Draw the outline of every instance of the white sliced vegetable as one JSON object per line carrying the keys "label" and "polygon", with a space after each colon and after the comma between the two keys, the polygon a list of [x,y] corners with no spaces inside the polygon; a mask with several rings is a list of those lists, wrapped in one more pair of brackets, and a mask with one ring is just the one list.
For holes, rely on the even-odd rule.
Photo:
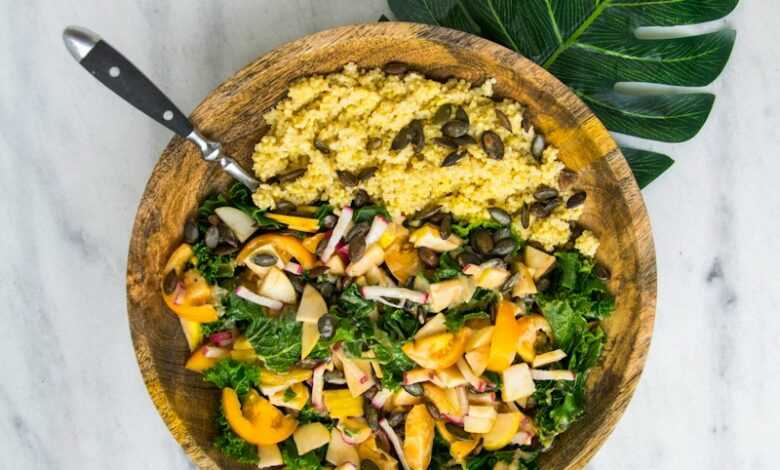
{"label": "white sliced vegetable", "polygon": [[532,369],[531,374],[533,380],[540,381],[571,381],[575,380],[575,375],[572,371],[568,370],[544,370]]}
{"label": "white sliced vegetable", "polygon": [[399,299],[408,300],[415,303],[422,304],[426,303],[428,296],[426,293],[404,288],[375,286],[367,286],[360,289],[360,290],[363,297],[369,300],[376,300],[382,298]]}
{"label": "white sliced vegetable", "polygon": [[490,432],[495,422],[495,418],[492,419],[479,417],[466,416],[463,421],[465,431],[470,433],[483,434]]}
{"label": "white sliced vegetable", "polygon": [[341,358],[342,365],[348,388],[353,397],[358,397],[375,385],[375,381],[371,373],[370,362],[355,360],[342,355]]}
{"label": "white sliced vegetable", "polygon": [[408,385],[425,382],[431,381],[434,377],[435,371],[429,369],[419,368],[415,368],[404,373],[404,379],[403,381],[404,385]]}
{"label": "white sliced vegetable", "polygon": [[448,368],[436,371],[435,375],[432,382],[439,387],[447,389],[459,387],[467,384],[468,383],[457,367],[453,366]]}
{"label": "white sliced vegetable", "polygon": [[509,271],[503,268],[491,267],[483,270],[476,278],[476,286],[488,289],[499,289],[506,281],[510,275]]}
{"label": "white sliced vegetable", "polygon": [[233,207],[226,206],[215,209],[215,213],[227,227],[231,229],[241,243],[245,242],[257,229],[257,225],[254,219],[249,216],[242,211]]}
{"label": "white sliced vegetable", "polygon": [[471,351],[486,345],[490,344],[494,330],[494,326],[487,326],[475,331],[467,340],[465,346],[465,351]]}
{"label": "white sliced vegetable", "polygon": [[283,459],[280,450],[276,444],[272,444],[270,445],[264,445],[258,446],[258,468],[265,468],[283,465]]}
{"label": "white sliced vegetable", "polygon": [[396,453],[401,463],[404,470],[411,470],[406,460],[403,448],[403,444],[398,436],[390,425],[387,420],[383,418],[379,423],[380,427],[384,430],[393,446]]}
{"label": "white sliced vegetable", "polygon": [[388,399],[392,397],[393,393],[391,390],[383,388],[377,392],[371,400],[372,406],[377,409],[383,408]]}
{"label": "white sliced vegetable", "polygon": [[367,245],[369,245],[378,241],[382,235],[387,229],[389,224],[387,220],[383,216],[379,215],[374,217],[370,228],[365,240]]}
{"label": "white sliced vegetable", "polygon": [[467,382],[476,390],[480,392],[484,391],[487,386],[487,382],[482,379],[475,374],[474,373],[471,368],[463,358],[462,358],[457,361],[456,365],[458,369]]}
{"label": "white sliced vegetable", "polygon": [[324,379],[324,375],[326,368],[326,364],[321,364],[313,369],[312,384],[312,393],[311,397],[313,406],[317,409],[321,411],[325,409],[323,399]]}
{"label": "white sliced vegetable", "polygon": [[524,431],[520,431],[513,437],[511,443],[514,444],[523,446],[526,445],[530,445],[532,441],[533,435]]}
{"label": "white sliced vegetable", "polygon": [[485,393],[468,393],[467,397],[470,404],[475,404],[494,405],[496,401],[496,394],[493,392],[487,392]]}
{"label": "white sliced vegetable", "polygon": [[476,286],[472,278],[467,276],[460,276],[456,278],[436,283],[430,285],[429,290],[429,309],[433,312],[439,312],[451,306],[459,304],[470,300],[476,290]]}
{"label": "white sliced vegetable", "polygon": [[324,250],[323,251],[321,257],[322,261],[327,262],[333,254],[338,244],[347,232],[353,216],[353,210],[349,207],[344,207],[334,228]]}
{"label": "white sliced vegetable", "polygon": [[303,274],[303,270],[302,266],[297,263],[293,262],[289,262],[282,268],[286,271],[291,273],[295,275],[299,275]]}
{"label": "white sliced vegetable", "polygon": [[250,302],[275,310],[280,310],[283,306],[282,302],[255,293],[243,286],[239,286],[235,291],[236,295]]}
{"label": "white sliced vegetable", "polygon": [[526,266],[532,270],[534,280],[537,280],[543,276],[552,268],[555,263],[556,258],[553,256],[529,245],[526,245],[524,249],[524,254],[523,259]]}
{"label": "white sliced vegetable", "polygon": [[293,439],[296,445],[299,455],[303,455],[313,450],[328,444],[330,440],[330,432],[324,424],[317,422],[302,425],[297,428],[293,434]]}
{"label": "white sliced vegetable", "polygon": [[345,271],[348,276],[353,277],[358,277],[364,275],[370,268],[378,266],[384,261],[385,253],[379,244],[375,243],[367,247],[365,252],[361,258],[357,260],[351,260]]}
{"label": "white sliced vegetable", "polygon": [[350,445],[344,441],[342,433],[337,429],[331,429],[331,436],[329,446],[326,455],[326,460],[333,465],[356,464],[360,461],[356,447]]}
{"label": "white sliced vegetable", "polygon": [[468,416],[478,418],[482,418],[495,419],[497,415],[496,409],[492,406],[470,406]]}
{"label": "white sliced vegetable", "polygon": [[287,304],[295,304],[297,300],[297,294],[292,284],[286,274],[282,271],[275,267],[271,267],[262,282],[259,289],[259,294]]}
{"label": "white sliced vegetable", "polygon": [[327,313],[327,305],[324,299],[317,289],[309,283],[304,288],[299,306],[296,315],[296,320],[306,323],[311,323],[316,324],[321,317]]}
{"label": "white sliced vegetable", "polygon": [[427,321],[417,332],[414,336],[414,339],[419,339],[434,335],[446,331],[447,329],[445,322],[446,318],[444,314],[439,313]]}
{"label": "white sliced vegetable", "polygon": [[537,355],[532,362],[532,366],[536,368],[559,361],[563,359],[567,356],[565,352],[560,349],[556,350]]}
{"label": "white sliced vegetable", "polygon": [[470,412],[471,405],[468,399],[468,392],[465,386],[458,386],[455,390],[456,401],[459,407],[460,413],[465,416]]}
{"label": "white sliced vegetable", "polygon": [[347,462],[336,467],[334,470],[357,470],[358,467],[354,464],[350,462]]}
{"label": "white sliced vegetable", "polygon": [[522,363],[511,366],[503,371],[502,376],[503,380],[502,387],[502,399],[505,401],[515,401],[532,395],[535,391],[535,387],[530,369],[526,363]]}
{"label": "white sliced vegetable", "polygon": [[227,356],[229,353],[227,349],[222,348],[214,346],[205,346],[204,356],[208,358],[221,358]]}

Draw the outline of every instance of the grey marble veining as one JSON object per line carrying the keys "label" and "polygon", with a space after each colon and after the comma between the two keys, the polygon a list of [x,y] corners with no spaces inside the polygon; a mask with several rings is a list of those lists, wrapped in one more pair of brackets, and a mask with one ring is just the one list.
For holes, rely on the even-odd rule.
{"label": "grey marble veining", "polygon": [[[0,291],[4,357],[0,362],[0,460],[8,469],[131,468],[191,468],[190,462],[167,431],[148,397],[135,362],[126,319],[124,285],[125,257],[134,213],[148,175],[171,134],[113,97],[74,63],[62,46],[59,33],[66,24],[83,24],[101,33],[144,69],[187,113],[216,85],[253,58],[288,40],[336,25],[372,21],[387,10],[385,0],[97,1],[0,1],[0,186],[4,192],[0,201]],[[780,22],[780,3],[746,0],[726,22],[740,31],[732,60],[722,78],[708,88],[719,95],[710,119],[696,140],[679,145],[645,144],[678,158],[675,167],[643,192],[653,224],[658,259],[659,285],[658,315],[649,361],[635,396],[617,429],[588,468],[595,469],[745,469],[766,470],[777,468],[776,446],[780,431],[778,339],[780,335],[780,197],[778,193],[780,133],[780,50],[775,45]]]}

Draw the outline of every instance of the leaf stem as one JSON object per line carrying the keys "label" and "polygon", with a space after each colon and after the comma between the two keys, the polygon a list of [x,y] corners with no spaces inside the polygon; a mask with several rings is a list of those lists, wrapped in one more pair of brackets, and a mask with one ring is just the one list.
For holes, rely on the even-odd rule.
{"label": "leaf stem", "polygon": [[607,8],[611,6],[612,0],[605,0],[600,4],[594,10],[583,22],[566,41],[559,45],[551,55],[542,65],[543,68],[548,69],[558,58],[565,51],[576,43],[579,38],[603,12]]}

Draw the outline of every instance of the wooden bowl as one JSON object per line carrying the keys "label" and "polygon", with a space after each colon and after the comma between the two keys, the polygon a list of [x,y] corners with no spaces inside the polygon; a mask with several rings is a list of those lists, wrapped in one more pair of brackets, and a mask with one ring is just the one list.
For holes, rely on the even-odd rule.
{"label": "wooden bowl", "polygon": [[[598,258],[612,270],[611,291],[616,294],[617,310],[604,325],[609,337],[601,365],[589,376],[587,414],[555,442],[554,447],[541,458],[542,469],[581,469],[605,440],[623,412],[640,377],[651,337],[656,297],[655,256],[649,221],[639,189],[622,154],[600,121],[569,89],[537,65],[508,49],[472,35],[443,28],[403,23],[377,23],[337,28],[305,37],[276,49],[253,62],[217,88],[194,110],[191,119],[208,136],[223,143],[227,151],[250,168],[252,148],[266,130],[262,115],[283,96],[289,83],[297,77],[337,71],[351,61],[363,67],[377,67],[391,61],[402,61],[435,80],[455,76],[475,82],[488,77],[496,78],[496,93],[526,105],[534,125],[560,150],[562,162],[581,173],[581,185],[589,194],[582,222],[601,238]],[[150,178],[137,213],[129,250],[127,282],[129,321],[136,354],[147,388],[165,423],[196,465],[205,468],[237,468],[242,467],[222,457],[212,446],[218,402],[217,390],[183,367],[189,352],[177,318],[165,308],[160,293],[161,271],[171,251],[180,243],[183,224],[205,196],[231,183],[218,167],[201,161],[197,148],[177,137],[169,142]]]}

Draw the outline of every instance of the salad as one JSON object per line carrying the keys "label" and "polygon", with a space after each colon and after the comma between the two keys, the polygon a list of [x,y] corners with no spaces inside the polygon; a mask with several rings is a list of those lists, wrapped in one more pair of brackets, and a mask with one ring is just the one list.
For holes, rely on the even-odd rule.
{"label": "salad", "polygon": [[490,208],[491,220],[459,221],[439,206],[430,206],[406,218],[390,216],[383,206],[358,188],[349,206],[334,208],[324,202],[302,206],[278,200],[272,212],[256,208],[247,189],[237,184],[222,194],[207,198],[184,227],[182,244],[174,250],[164,268],[161,288],[164,302],[178,317],[192,353],[184,366],[220,389],[220,410],[214,421],[219,433],[214,445],[229,458],[263,468],[412,469],[438,468],[495,469],[533,469],[537,457],[585,411],[584,392],[588,371],[597,364],[606,338],[598,323],[612,312],[615,303],[605,284],[610,272],[567,244],[551,254],[522,238],[510,227],[511,216],[498,207]]}

